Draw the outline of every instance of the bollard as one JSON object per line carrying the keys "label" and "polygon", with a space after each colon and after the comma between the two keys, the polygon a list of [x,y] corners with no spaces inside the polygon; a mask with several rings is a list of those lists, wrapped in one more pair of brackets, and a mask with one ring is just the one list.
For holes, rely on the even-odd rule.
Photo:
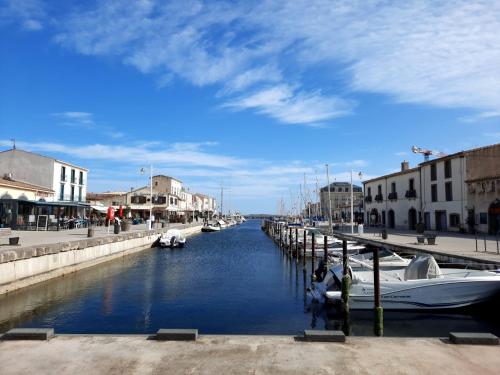
{"label": "bollard", "polygon": [[298,261],[298,229],[296,226],[295,231],[295,256]]}
{"label": "bollard", "polygon": [[292,229],[290,226],[289,231],[289,236],[288,247],[287,252],[290,252],[292,249]]}
{"label": "bollard", "polygon": [[88,236],[89,238],[94,236],[94,229],[93,227],[89,227],[88,230],[87,238]]}
{"label": "bollard", "polygon": [[375,317],[374,328],[374,332],[376,336],[383,336],[383,310],[381,306],[380,284],[379,261],[379,249],[374,247],[373,252],[373,261],[374,283],[374,307]]}
{"label": "bollard", "polygon": [[485,233],[483,238],[484,240],[484,252],[487,252],[487,246],[486,239],[486,235]]}
{"label": "bollard", "polygon": [[312,272],[311,273],[311,280],[314,281],[315,279],[314,270],[315,272],[315,235],[313,231],[312,236],[312,240],[311,247],[312,253],[311,268]]}
{"label": "bollard", "polygon": [[478,252],[478,244],[477,237],[477,233],[474,229],[475,238],[475,242],[476,250],[474,251]]}

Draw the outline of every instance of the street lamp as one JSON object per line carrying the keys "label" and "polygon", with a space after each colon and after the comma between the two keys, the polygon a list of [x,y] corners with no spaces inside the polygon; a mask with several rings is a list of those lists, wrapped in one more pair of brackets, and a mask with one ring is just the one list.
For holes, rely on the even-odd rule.
{"label": "street lamp", "polygon": [[[149,225],[148,230],[151,230],[152,228],[153,223],[152,220],[153,198],[153,194],[152,190],[153,182],[152,177],[153,179],[153,168],[151,163],[150,166],[150,204],[149,221]],[[144,175],[145,173],[145,168],[141,168],[140,173],[141,171],[141,175]]]}
{"label": "street lamp", "polygon": [[329,232],[331,232],[333,230],[332,225],[332,216],[331,199],[331,195],[330,191],[331,191],[330,187],[329,172],[329,168],[328,164],[325,164],[326,170],[327,182],[328,190],[328,194],[329,212]]}
{"label": "street lamp", "polygon": [[[351,168],[351,200],[350,204],[351,228],[351,234],[355,233],[354,232],[354,221],[353,196],[353,171]],[[358,172],[359,179],[361,180],[362,178],[362,172]]]}

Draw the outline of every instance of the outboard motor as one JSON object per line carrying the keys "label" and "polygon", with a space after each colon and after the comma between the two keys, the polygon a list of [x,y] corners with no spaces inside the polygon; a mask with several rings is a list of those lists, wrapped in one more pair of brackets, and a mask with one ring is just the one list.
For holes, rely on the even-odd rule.
{"label": "outboard motor", "polygon": [[319,261],[318,267],[314,272],[315,277],[317,282],[322,282],[326,274],[326,269],[324,260],[323,259]]}
{"label": "outboard motor", "polygon": [[174,236],[172,236],[170,240],[170,246],[173,247],[174,247],[176,241],[176,237]]}

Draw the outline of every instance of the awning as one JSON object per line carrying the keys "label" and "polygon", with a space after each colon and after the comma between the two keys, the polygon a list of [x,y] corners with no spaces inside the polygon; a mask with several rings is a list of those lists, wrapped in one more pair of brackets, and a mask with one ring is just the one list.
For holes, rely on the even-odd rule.
{"label": "awning", "polygon": [[104,206],[94,205],[92,205],[91,208],[95,210],[103,213],[107,213],[107,210],[108,208]]}

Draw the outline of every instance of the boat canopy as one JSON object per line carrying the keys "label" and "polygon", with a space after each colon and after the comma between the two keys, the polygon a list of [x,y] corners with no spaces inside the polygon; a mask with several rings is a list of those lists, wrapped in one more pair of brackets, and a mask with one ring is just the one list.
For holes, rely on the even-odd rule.
{"label": "boat canopy", "polygon": [[442,277],[442,273],[439,266],[433,256],[429,255],[423,255],[412,259],[408,266],[406,267],[404,276],[406,280],[429,279]]}

